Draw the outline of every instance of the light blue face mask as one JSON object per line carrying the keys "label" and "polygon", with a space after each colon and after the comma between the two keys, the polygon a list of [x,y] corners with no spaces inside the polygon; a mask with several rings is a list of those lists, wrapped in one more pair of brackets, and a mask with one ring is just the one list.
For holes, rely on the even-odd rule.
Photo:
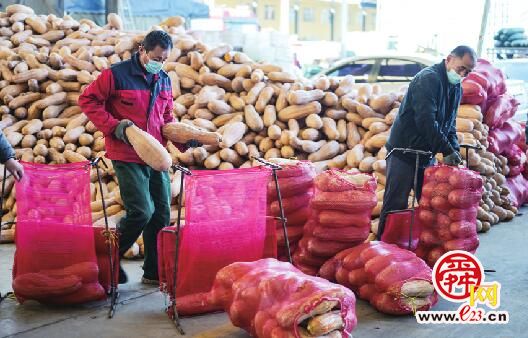
{"label": "light blue face mask", "polygon": [[146,71],[152,74],[158,74],[161,69],[162,69],[164,63],[152,60],[149,60],[149,61],[145,66]]}
{"label": "light blue face mask", "polygon": [[451,84],[455,85],[460,83],[462,78],[459,74],[452,69],[451,70],[447,72],[447,76],[448,80]]}

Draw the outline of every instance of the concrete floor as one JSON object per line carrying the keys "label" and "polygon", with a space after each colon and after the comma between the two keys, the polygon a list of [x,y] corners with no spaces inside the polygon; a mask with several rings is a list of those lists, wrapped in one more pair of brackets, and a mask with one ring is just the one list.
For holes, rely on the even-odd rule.
{"label": "concrete floor", "polygon": [[[485,269],[493,269],[497,272],[487,274],[486,281],[498,281],[502,283],[500,310],[510,311],[510,323],[505,325],[419,325],[413,317],[394,317],[381,314],[372,309],[367,303],[359,300],[357,306],[358,326],[354,332],[354,337],[402,337],[482,338],[486,337],[507,338],[528,337],[528,311],[526,305],[528,301],[528,264],[526,260],[528,239],[526,227],[528,223],[528,214],[514,218],[513,222],[496,225],[489,233],[481,235],[481,244],[477,254],[481,260]],[[124,261],[131,282],[119,288],[121,293],[118,310],[112,320],[107,319],[107,306],[105,302],[76,307],[63,308],[42,306],[36,303],[19,305],[12,299],[7,299],[0,303],[0,337],[128,337],[157,337],[178,336],[174,326],[163,311],[164,305],[164,298],[155,287],[145,287],[138,282],[141,276],[140,261]],[[214,314],[183,319],[182,323],[188,337],[210,338],[215,337],[249,337],[245,332],[232,326],[225,313]],[[0,290],[3,294],[11,289],[11,268],[14,250],[14,245],[0,245]],[[456,310],[458,305],[441,300],[434,310]],[[526,213],[528,208],[521,210]]]}

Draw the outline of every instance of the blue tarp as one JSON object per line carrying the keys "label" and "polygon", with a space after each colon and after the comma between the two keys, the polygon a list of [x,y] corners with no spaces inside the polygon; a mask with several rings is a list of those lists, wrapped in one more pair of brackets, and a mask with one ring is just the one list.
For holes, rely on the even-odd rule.
{"label": "blue tarp", "polygon": [[[209,17],[209,9],[207,5],[190,0],[155,0],[151,1],[139,0],[129,0],[130,10],[133,16],[163,16],[163,17],[179,15],[188,18],[205,18]],[[105,14],[105,0],[93,0],[89,1],[83,0],[64,0],[64,8],[66,12],[75,13]],[[122,4],[127,3],[124,0]]]}

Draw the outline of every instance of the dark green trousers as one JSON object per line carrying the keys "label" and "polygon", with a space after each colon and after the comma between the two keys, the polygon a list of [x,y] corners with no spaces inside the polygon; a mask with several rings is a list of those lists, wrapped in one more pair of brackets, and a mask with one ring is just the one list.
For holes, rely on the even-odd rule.
{"label": "dark green trousers", "polygon": [[143,269],[145,278],[152,279],[158,279],[157,242],[157,236],[159,231],[170,224],[170,211],[171,191],[170,178],[168,172],[159,172],[146,165],[119,161],[112,161],[119,184],[120,192],[126,213],[117,226],[119,233],[119,249],[121,257],[128,250],[143,232],[144,248],[145,255]]}

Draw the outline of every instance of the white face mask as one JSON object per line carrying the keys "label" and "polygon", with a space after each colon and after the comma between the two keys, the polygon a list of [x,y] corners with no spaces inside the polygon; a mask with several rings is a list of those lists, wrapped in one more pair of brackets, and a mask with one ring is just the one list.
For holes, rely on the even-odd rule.
{"label": "white face mask", "polygon": [[454,85],[458,84],[461,82],[462,78],[459,74],[452,69],[451,70],[447,72],[447,77],[449,82]]}

